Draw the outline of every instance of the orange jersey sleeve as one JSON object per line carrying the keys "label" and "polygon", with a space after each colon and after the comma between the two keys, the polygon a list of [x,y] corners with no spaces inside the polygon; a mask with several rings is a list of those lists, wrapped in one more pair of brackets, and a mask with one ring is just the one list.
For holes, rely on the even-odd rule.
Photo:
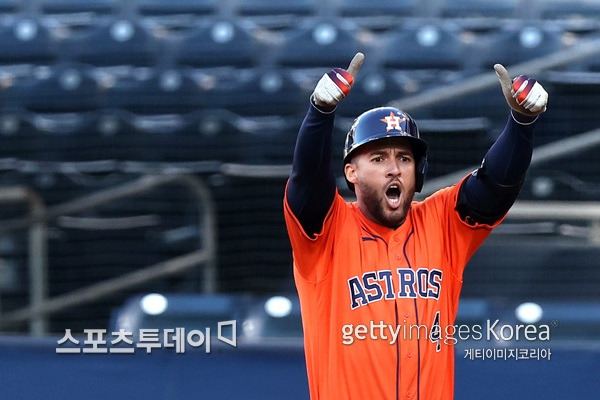
{"label": "orange jersey sleeve", "polygon": [[324,221],[321,231],[313,237],[309,237],[304,231],[300,223],[289,207],[286,196],[284,200],[284,211],[286,224],[293,251],[294,267],[298,274],[308,281],[316,283],[323,279],[327,274],[331,265],[329,261],[332,257],[334,249],[335,237],[338,233],[337,227],[342,224],[347,216],[347,209],[346,204],[343,199],[337,192]]}
{"label": "orange jersey sleeve", "polygon": [[449,400],[453,398],[454,376],[454,352],[452,335],[447,334],[447,327],[454,325],[465,264],[495,225],[470,225],[462,221],[455,209],[460,184],[437,192],[422,202],[413,202],[403,225],[396,229],[386,228],[367,219],[354,203],[348,203],[337,193],[325,220],[322,231],[313,238],[307,236],[284,199],[284,214],[293,252],[295,281],[301,304],[307,367],[311,399],[408,399]]}

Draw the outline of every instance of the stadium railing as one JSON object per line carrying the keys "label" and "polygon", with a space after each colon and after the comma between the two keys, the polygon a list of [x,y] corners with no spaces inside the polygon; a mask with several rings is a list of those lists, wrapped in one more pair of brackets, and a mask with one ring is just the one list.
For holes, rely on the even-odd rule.
{"label": "stadium railing", "polygon": [[[36,198],[24,192],[7,191],[3,194],[7,200],[28,200],[37,206],[28,217],[5,221],[0,230],[0,234],[29,227],[35,247],[32,261],[31,294],[32,302],[29,306],[0,315],[0,325],[4,330],[12,324],[24,321],[30,321],[30,334],[41,335],[45,333],[45,319],[51,314],[62,310],[100,300],[119,292],[157,279],[181,273],[193,267],[204,264],[203,270],[202,289],[204,293],[215,293],[218,289],[216,275],[216,226],[214,205],[209,191],[201,180],[192,176],[174,173],[155,176],[146,176],[131,182],[47,208],[40,207],[41,202],[31,201]],[[113,201],[153,190],[158,187],[170,184],[179,184],[187,187],[196,198],[200,217],[199,230],[203,235],[200,245],[200,249],[115,278],[93,284],[68,293],[46,299],[47,278],[45,268],[44,251],[46,244],[45,226],[47,222],[65,215],[84,211]]]}

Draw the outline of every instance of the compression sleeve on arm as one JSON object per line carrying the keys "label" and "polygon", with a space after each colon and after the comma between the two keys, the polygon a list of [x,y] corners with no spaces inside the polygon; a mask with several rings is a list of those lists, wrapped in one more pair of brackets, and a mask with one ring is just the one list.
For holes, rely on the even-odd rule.
{"label": "compression sleeve on arm", "polygon": [[533,132],[536,119],[512,112],[502,133],[491,147],[485,157],[480,168],[466,180],[460,190],[457,208],[464,220],[492,224],[506,214],[516,199],[522,186],[528,168],[530,163],[533,150]]}
{"label": "compression sleeve on arm", "polygon": [[312,102],[299,130],[293,158],[292,169],[286,193],[288,203],[292,211],[302,226],[307,235],[313,236],[321,231],[326,216],[335,196],[335,179],[332,169],[332,141],[334,112],[319,110]]}

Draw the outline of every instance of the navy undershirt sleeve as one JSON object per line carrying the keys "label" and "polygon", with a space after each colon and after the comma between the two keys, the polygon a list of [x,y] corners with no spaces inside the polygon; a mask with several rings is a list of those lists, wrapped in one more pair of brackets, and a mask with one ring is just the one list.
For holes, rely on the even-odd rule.
{"label": "navy undershirt sleeve", "polygon": [[[459,210],[464,217],[469,216],[477,222],[492,223],[502,217],[511,207],[518,195],[531,161],[533,149],[533,132],[536,120],[530,117],[514,113],[509,118],[504,130],[491,147],[485,157],[481,167],[465,181],[462,187],[459,197]],[[519,122],[515,121],[515,117]]]}
{"label": "navy undershirt sleeve", "polygon": [[292,169],[287,188],[287,200],[291,210],[299,221],[307,235],[313,236],[321,231],[326,216],[335,196],[335,179],[332,168],[332,143],[334,112],[325,112],[318,110],[312,103],[299,130],[293,158]]}

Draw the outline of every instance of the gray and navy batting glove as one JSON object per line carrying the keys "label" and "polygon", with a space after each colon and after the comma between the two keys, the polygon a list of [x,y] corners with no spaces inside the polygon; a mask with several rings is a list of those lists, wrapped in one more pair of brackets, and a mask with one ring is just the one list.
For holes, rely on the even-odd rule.
{"label": "gray and navy batting glove", "polygon": [[519,105],[532,113],[540,114],[547,110],[546,109],[548,99],[548,95],[540,83],[536,81],[536,80],[525,75],[519,75],[513,80],[511,89],[512,97],[516,100]]}
{"label": "gray and navy batting glove", "polygon": [[535,117],[546,111],[548,100],[548,94],[541,84],[534,79],[524,75],[518,75],[515,79],[511,79],[506,69],[500,63],[493,66],[500,81],[503,93],[511,109],[521,114],[526,115],[531,117]]}
{"label": "gray and navy batting glove", "polygon": [[361,53],[357,53],[352,60],[347,70],[340,68],[335,68],[323,75],[317,84],[311,96],[312,101],[318,106],[327,109],[334,109],[342,99],[348,95],[354,82],[356,76],[364,60],[364,55]]}

